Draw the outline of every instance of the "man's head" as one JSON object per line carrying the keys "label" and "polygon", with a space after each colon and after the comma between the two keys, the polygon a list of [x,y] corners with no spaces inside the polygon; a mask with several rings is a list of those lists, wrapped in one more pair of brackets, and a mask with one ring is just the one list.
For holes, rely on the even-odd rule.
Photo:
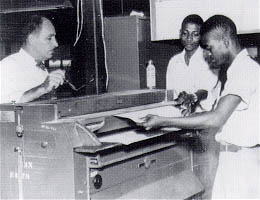
{"label": "man's head", "polygon": [[183,45],[186,51],[194,51],[198,48],[200,40],[200,30],[203,23],[203,21],[201,17],[197,15],[193,14],[191,15],[189,15],[183,20],[180,32],[180,38]]}
{"label": "man's head", "polygon": [[202,36],[201,43],[204,50],[205,59],[209,62],[210,66],[216,68],[220,68],[223,66],[227,67],[231,64],[234,58],[241,48],[238,41],[236,26],[232,20],[225,16],[221,15],[215,15],[206,20],[201,29],[201,34]]}
{"label": "man's head", "polygon": [[30,20],[22,30],[23,38],[23,48],[32,56],[38,61],[43,61],[49,59],[53,56],[54,49],[58,46],[58,44],[56,40],[56,32],[54,27],[50,20],[42,16],[34,15],[35,16],[31,16]]}

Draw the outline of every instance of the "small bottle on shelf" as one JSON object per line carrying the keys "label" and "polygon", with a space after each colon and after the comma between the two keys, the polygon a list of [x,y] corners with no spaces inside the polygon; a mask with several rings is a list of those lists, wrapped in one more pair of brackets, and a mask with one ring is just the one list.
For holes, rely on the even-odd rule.
{"label": "small bottle on shelf", "polygon": [[156,70],[154,64],[152,60],[149,60],[148,63],[146,70],[146,75],[147,87],[148,89],[152,89],[156,88]]}

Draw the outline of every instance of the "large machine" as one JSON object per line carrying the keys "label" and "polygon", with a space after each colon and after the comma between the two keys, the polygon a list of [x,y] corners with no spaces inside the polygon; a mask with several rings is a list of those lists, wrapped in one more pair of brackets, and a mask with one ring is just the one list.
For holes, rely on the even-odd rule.
{"label": "large machine", "polygon": [[132,91],[63,99],[20,104],[0,104],[0,156],[0,168],[1,178],[0,195],[1,199],[142,199],[189,199],[203,191],[203,187],[192,171],[193,167],[192,154],[185,146],[178,142],[178,137],[187,133],[187,130],[169,130],[165,129],[146,131],[137,125],[129,116],[134,116],[138,118],[143,114],[167,110],[171,107],[172,94],[163,90],[139,90]]}

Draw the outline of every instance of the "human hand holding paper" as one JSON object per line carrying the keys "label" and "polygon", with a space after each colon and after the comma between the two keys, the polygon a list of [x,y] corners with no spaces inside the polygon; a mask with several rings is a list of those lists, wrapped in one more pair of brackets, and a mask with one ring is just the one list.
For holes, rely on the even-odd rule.
{"label": "human hand holding paper", "polygon": [[147,114],[149,115],[144,116],[146,117],[140,118],[144,121],[138,125],[145,127],[144,128],[146,129],[144,130],[147,130],[154,129],[162,127],[163,125],[164,120],[162,119],[165,118],[157,115]]}
{"label": "human hand holding paper", "polygon": [[[167,105],[169,106],[165,106],[147,109],[138,111],[130,112],[118,115],[117,116],[130,119],[140,126],[143,126],[143,124],[147,118],[147,117],[151,116],[172,117],[181,117],[181,113],[180,110],[171,105]],[[161,129],[168,131],[175,131],[180,129],[173,127],[172,127],[162,127]]]}

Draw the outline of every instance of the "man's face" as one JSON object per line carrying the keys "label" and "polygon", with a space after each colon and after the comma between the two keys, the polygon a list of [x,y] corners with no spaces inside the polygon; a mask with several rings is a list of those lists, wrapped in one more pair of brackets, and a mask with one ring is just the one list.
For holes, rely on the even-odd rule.
{"label": "man's face", "polygon": [[204,49],[204,55],[205,59],[209,64],[211,68],[218,69],[222,66],[230,65],[232,61],[230,56],[230,52],[227,45],[225,43],[214,31],[212,31],[202,36],[202,46]]}
{"label": "man's face", "polygon": [[192,51],[196,50],[199,45],[200,37],[200,26],[196,24],[190,23],[186,23],[182,28],[180,32],[180,38],[183,45],[186,51]]}
{"label": "man's face", "polygon": [[57,41],[56,40],[56,34],[55,29],[51,22],[49,20],[45,19],[44,20],[41,28],[39,31],[32,33],[32,40],[31,44],[34,50],[35,56],[36,56],[36,60],[44,61],[45,60],[52,58],[54,51],[54,50],[58,45]]}

